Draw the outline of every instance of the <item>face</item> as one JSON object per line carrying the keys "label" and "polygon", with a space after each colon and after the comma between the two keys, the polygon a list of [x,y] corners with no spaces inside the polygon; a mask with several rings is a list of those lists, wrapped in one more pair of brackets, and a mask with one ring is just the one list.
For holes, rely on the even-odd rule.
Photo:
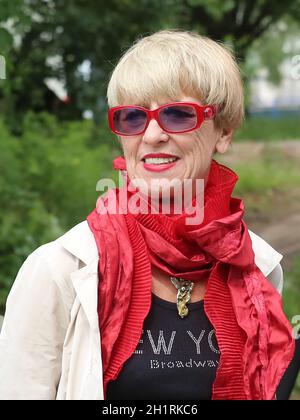
{"label": "face", "polygon": [[[151,181],[163,178],[169,181],[176,179],[182,183],[185,179],[191,179],[194,181],[200,178],[206,183],[212,158],[215,152],[224,153],[227,149],[231,141],[232,131],[228,130],[216,129],[213,120],[205,120],[199,129],[187,133],[177,134],[170,134],[166,132],[158,125],[157,121],[153,119],[150,122],[144,134],[133,136],[120,136],[120,139],[124,154],[128,175],[131,180],[140,179],[146,183],[148,188],[151,188]],[[176,161],[169,164],[158,163],[152,160],[145,160],[148,154],[154,155],[165,154],[176,157]],[[182,96],[178,101],[183,101],[194,102],[203,105],[197,99],[187,96]],[[170,101],[163,101],[161,102],[152,102],[150,109],[155,109],[160,106],[172,102]]]}

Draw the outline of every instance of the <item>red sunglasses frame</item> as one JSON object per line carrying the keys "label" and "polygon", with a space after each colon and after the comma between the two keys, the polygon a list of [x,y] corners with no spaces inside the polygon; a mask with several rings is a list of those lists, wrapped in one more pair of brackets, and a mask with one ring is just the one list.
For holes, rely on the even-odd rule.
{"label": "red sunglasses frame", "polygon": [[[167,104],[161,106],[156,109],[152,110],[139,106],[129,105],[119,106],[113,107],[108,110],[108,116],[109,126],[112,132],[119,135],[124,136],[134,136],[142,134],[145,132],[151,120],[155,119],[160,127],[167,133],[176,134],[189,132],[198,129],[202,124],[204,120],[213,119],[216,114],[216,108],[214,105],[210,105],[200,106],[199,104],[192,102],[175,102]],[[190,129],[182,131],[170,131],[165,129],[160,122],[159,117],[159,113],[162,109],[167,108],[174,105],[179,105],[184,106],[186,105],[191,106],[196,110],[197,121],[194,127]],[[125,134],[115,129],[113,119],[115,112],[125,108],[130,108],[139,109],[145,111],[147,119],[144,129],[142,131],[132,134]]]}

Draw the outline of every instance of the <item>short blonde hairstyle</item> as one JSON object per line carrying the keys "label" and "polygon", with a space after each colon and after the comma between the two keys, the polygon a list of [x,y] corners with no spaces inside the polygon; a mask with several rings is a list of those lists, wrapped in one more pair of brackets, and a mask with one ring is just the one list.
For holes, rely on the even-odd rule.
{"label": "short blonde hairstyle", "polygon": [[109,107],[127,104],[134,104],[148,107],[152,101],[165,99],[173,101],[180,100],[180,96],[191,96],[205,104],[213,104],[218,106],[218,112],[215,123],[218,128],[226,128],[235,129],[241,125],[244,115],[244,100],[243,87],[239,68],[232,52],[229,47],[193,32],[174,29],[169,30],[162,30],[137,40],[122,56],[113,71],[108,84],[107,97]]}

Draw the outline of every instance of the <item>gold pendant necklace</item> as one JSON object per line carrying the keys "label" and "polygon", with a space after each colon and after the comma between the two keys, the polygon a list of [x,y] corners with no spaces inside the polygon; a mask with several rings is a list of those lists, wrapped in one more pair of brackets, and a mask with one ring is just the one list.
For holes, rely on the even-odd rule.
{"label": "gold pendant necklace", "polygon": [[174,277],[170,277],[172,283],[176,288],[178,290],[177,295],[177,307],[179,316],[182,318],[186,317],[188,314],[188,309],[186,305],[190,302],[191,294],[194,284],[192,281],[186,280],[180,278]]}

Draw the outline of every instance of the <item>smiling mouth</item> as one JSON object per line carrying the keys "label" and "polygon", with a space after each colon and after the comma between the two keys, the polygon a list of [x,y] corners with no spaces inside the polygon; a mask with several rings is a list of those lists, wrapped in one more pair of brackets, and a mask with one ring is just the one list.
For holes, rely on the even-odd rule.
{"label": "smiling mouth", "polygon": [[177,157],[172,157],[168,158],[150,158],[142,159],[143,162],[147,164],[155,165],[159,165],[168,164],[176,162],[176,161],[180,159]]}

